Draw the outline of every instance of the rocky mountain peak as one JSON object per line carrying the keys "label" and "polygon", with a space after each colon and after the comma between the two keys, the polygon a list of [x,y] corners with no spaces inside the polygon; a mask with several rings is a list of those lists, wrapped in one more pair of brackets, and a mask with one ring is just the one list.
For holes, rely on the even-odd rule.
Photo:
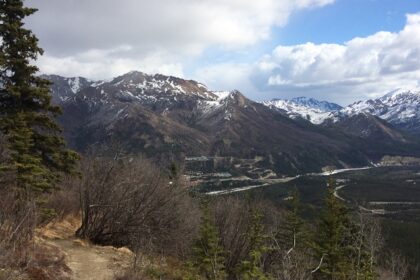
{"label": "rocky mountain peak", "polygon": [[302,118],[307,120],[315,124],[319,124],[323,122],[330,114],[330,112],[339,111],[342,107],[337,104],[324,101],[319,101],[313,98],[303,97],[297,97],[290,99],[275,99],[268,101],[263,102],[263,104],[273,109],[278,110],[287,116],[294,119],[298,118]]}
{"label": "rocky mountain peak", "polygon": [[289,99],[274,99],[270,101],[263,102],[263,104],[273,109],[281,112],[285,115],[293,119],[302,118],[307,120],[315,124],[326,124],[364,113],[371,114],[389,122],[398,128],[402,129],[415,134],[420,134],[420,89],[398,89],[388,93],[381,97],[375,99],[371,99],[355,102],[343,108],[336,104],[323,101],[319,101],[312,98],[300,97]]}
{"label": "rocky mountain peak", "polygon": [[75,96],[79,91],[83,90],[88,87],[90,87],[94,82],[90,80],[82,77],[72,77],[66,78],[61,76],[55,75],[42,75],[41,77],[45,78],[52,82],[51,88],[52,92],[53,102],[58,103],[63,102]]}
{"label": "rocky mountain peak", "polygon": [[[52,90],[63,110],[63,114],[59,120],[63,127],[64,135],[71,146],[81,151],[96,143],[109,143],[116,140],[129,150],[153,155],[174,154],[178,157],[189,156],[209,156],[234,157],[247,159],[261,157],[261,165],[271,169],[280,174],[293,174],[297,172],[312,172],[323,166],[332,164],[338,166],[366,165],[370,159],[375,159],[394,152],[396,145],[403,143],[402,152],[419,150],[406,145],[402,137],[384,122],[379,122],[375,119],[354,119],[347,122],[337,122],[328,127],[319,128],[307,122],[296,122],[283,116],[281,109],[273,109],[248,99],[238,91],[222,92],[211,92],[203,85],[195,81],[157,74],[151,75],[140,72],[131,72],[111,80],[94,82],[81,78],[50,77],[54,84]],[[298,98],[289,102],[279,100],[292,109],[302,108],[301,117],[305,111],[307,119],[313,122],[317,114],[332,114],[330,105],[308,98]],[[388,146],[375,146],[386,138]],[[375,140],[375,145],[371,147],[371,139]]]}
{"label": "rocky mountain peak", "polygon": [[380,142],[391,141],[404,142],[408,142],[405,138],[399,131],[394,129],[390,124],[380,118],[365,112],[363,112],[351,116],[338,122],[336,126],[340,126],[345,129],[348,134],[354,135],[358,137],[366,138],[375,139]]}
{"label": "rocky mountain peak", "polygon": [[342,114],[349,116],[361,113],[363,112],[372,114],[381,118],[400,128],[408,130],[412,132],[420,132],[420,89],[411,90],[403,89],[397,89],[399,90],[392,91],[379,98],[363,101],[356,102],[348,106],[342,110]]}

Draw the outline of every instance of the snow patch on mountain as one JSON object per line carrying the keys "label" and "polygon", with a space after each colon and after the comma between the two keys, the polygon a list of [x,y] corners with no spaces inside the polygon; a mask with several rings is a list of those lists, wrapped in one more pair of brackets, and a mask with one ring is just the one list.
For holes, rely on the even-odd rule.
{"label": "snow patch on mountain", "polygon": [[338,111],[343,108],[337,104],[324,101],[319,101],[315,99],[311,98],[303,97],[298,97],[291,99],[276,99],[269,101],[262,102],[263,104],[273,109],[276,109],[282,112],[291,118],[295,119],[298,118],[302,118],[307,120],[315,124],[322,124],[325,120],[333,117],[332,112]]}
{"label": "snow patch on mountain", "polygon": [[321,124],[327,121],[336,122],[345,118],[361,114],[368,114],[373,115],[385,120],[398,127],[409,130],[412,129],[420,131],[420,89],[397,89],[386,94],[380,98],[361,101],[356,102],[343,108],[336,104],[323,101],[319,101],[312,98],[301,97],[295,98],[289,100],[285,99],[276,99],[262,103],[271,108],[279,111],[293,119],[302,118],[307,120],[315,124]]}
{"label": "snow patch on mountain", "polygon": [[[214,99],[212,92],[208,90],[206,86],[195,81],[157,74],[153,75],[149,75],[141,72],[133,71],[113,79],[109,84],[115,87],[128,89],[135,93],[143,95],[145,94],[168,95],[174,96],[181,95],[195,96],[202,99]],[[137,89],[137,92],[132,90]]]}
{"label": "snow patch on mountain", "polygon": [[77,93],[80,89],[81,85],[80,84],[80,78],[78,77],[74,77],[76,78],[71,78],[67,80],[68,83],[73,93]]}
{"label": "snow patch on mountain", "polygon": [[356,102],[341,110],[344,115],[350,116],[362,113],[368,113],[381,118],[395,125],[401,125],[406,126],[412,123],[419,123],[420,119],[420,89],[411,90],[403,89],[397,89],[379,98]]}
{"label": "snow patch on mountain", "polygon": [[208,100],[205,100],[199,103],[199,109],[204,113],[209,113],[223,106],[224,105],[226,100],[231,97],[232,93],[233,92],[225,91],[216,91],[211,93],[213,93],[213,94],[216,98]]}
{"label": "snow patch on mountain", "polygon": [[[235,92],[223,91],[215,92],[211,91],[204,85],[198,82],[160,74],[150,75],[140,72],[134,71],[110,80],[93,81],[80,77],[67,78],[54,75],[42,75],[53,83],[51,87],[54,104],[72,102],[75,98],[90,99],[92,106],[99,104],[113,104],[115,98],[123,102],[137,102],[147,105],[153,105],[154,110],[161,110],[182,104],[197,104],[196,110],[206,114],[223,107],[229,108],[231,102],[241,103]],[[420,89],[397,89],[379,98],[356,102],[344,108],[336,104],[305,97],[301,97],[290,99],[276,99],[261,103],[293,119],[303,118],[315,124],[322,124],[326,122],[335,122],[362,113],[370,114],[386,120],[398,128],[420,133]]]}

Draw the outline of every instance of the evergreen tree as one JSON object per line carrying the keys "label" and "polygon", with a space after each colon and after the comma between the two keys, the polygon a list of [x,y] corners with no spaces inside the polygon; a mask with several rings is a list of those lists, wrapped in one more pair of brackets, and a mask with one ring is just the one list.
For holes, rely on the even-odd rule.
{"label": "evergreen tree", "polygon": [[1,40],[0,51],[0,131],[6,136],[11,152],[11,156],[9,161],[0,165],[0,171],[13,171],[16,175],[16,185],[22,199],[29,199],[37,196],[38,194],[52,190],[63,172],[72,172],[77,158],[77,154],[67,149],[64,141],[60,134],[60,129],[54,120],[60,113],[60,108],[51,105],[50,82],[36,75],[38,68],[30,63],[43,53],[42,49],[38,47],[38,38],[29,30],[24,28],[23,19],[37,10],[25,7],[22,0],[1,0],[0,5],[0,36]]}
{"label": "evergreen tree", "polygon": [[302,279],[308,275],[311,269],[309,260],[311,259],[309,244],[310,237],[304,221],[300,216],[300,212],[301,208],[298,190],[295,188],[291,195],[290,206],[291,209],[287,211],[284,221],[274,236],[270,253],[271,268],[273,272],[278,278],[283,277],[280,279]]}
{"label": "evergreen tree", "polygon": [[334,195],[334,181],[330,179],[328,186],[323,213],[322,213],[314,246],[315,258],[320,264],[314,275],[314,279],[329,279],[333,280],[348,279],[353,272],[352,259],[353,251],[352,244],[351,229],[352,225],[348,210]]}
{"label": "evergreen tree", "polygon": [[194,248],[194,253],[193,266],[198,270],[199,274],[203,276],[207,279],[216,280],[225,279],[226,274],[225,273],[224,260],[225,262],[223,246],[221,246],[219,237],[216,228],[212,219],[209,207],[205,202],[202,208],[203,214],[201,219],[200,234],[199,238],[196,242]]}
{"label": "evergreen tree", "polygon": [[277,232],[276,238],[282,245],[286,250],[290,250],[293,248],[306,248],[308,240],[308,233],[305,228],[305,224],[300,216],[301,206],[299,192],[295,187],[292,194],[291,205],[291,209],[287,212],[285,221],[278,233]]}
{"label": "evergreen tree", "polygon": [[254,211],[252,214],[252,218],[250,226],[248,230],[249,247],[249,252],[247,260],[242,261],[239,268],[240,279],[247,280],[266,280],[271,279],[264,273],[262,260],[263,254],[267,252],[268,248],[266,244],[266,237],[264,234],[264,227],[262,223],[262,214],[258,211]]}

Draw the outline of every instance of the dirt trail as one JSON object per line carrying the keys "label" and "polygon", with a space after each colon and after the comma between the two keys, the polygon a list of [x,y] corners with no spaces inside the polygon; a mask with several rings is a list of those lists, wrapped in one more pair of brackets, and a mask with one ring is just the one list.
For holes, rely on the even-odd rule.
{"label": "dirt trail", "polygon": [[49,225],[40,231],[40,242],[52,246],[57,247],[61,253],[65,254],[65,263],[72,270],[71,279],[78,280],[113,280],[117,274],[129,268],[133,255],[131,251],[125,248],[118,249],[110,246],[96,246],[84,241],[74,238],[74,229],[78,226],[73,222],[69,223],[69,219]]}
{"label": "dirt trail", "polygon": [[49,242],[60,249],[66,256],[66,263],[72,271],[72,278],[80,280],[110,280],[115,279],[115,275],[120,272],[130,264],[128,259],[129,255],[122,251],[111,247],[102,247],[82,244],[84,243],[77,240],[54,240]]}

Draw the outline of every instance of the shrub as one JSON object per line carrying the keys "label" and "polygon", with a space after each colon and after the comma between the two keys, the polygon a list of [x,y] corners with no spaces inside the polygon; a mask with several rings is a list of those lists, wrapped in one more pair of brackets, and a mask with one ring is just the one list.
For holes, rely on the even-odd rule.
{"label": "shrub", "polygon": [[76,234],[80,237],[85,238],[99,244],[130,247],[133,251],[146,250],[156,253],[162,253],[180,255],[186,254],[189,250],[197,228],[198,218],[196,207],[189,196],[188,191],[180,179],[170,181],[168,176],[149,161],[141,158],[119,158],[89,157],[82,162],[82,178],[80,182],[80,190],[82,213],[82,225]]}

